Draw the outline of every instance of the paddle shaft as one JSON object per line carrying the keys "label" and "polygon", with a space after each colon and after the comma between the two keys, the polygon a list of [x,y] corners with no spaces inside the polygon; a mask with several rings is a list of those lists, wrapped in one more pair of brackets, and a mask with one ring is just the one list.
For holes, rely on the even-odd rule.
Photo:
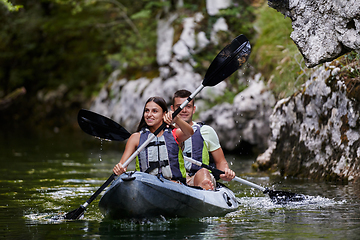
{"label": "paddle shaft", "polygon": [[84,208],[86,208],[95,198],[96,200],[96,198],[110,183],[115,179],[116,175],[114,172],[106,181],[92,196],[82,205],[80,205]]}
{"label": "paddle shaft", "polygon": [[[212,171],[213,173],[217,175],[224,174],[225,172],[215,168],[215,167],[207,165],[188,157],[184,156],[184,160],[186,160],[194,164]],[[254,183],[248,181],[239,177],[235,176],[233,179],[233,180],[241,183],[252,187],[257,189],[263,192],[267,189],[263,187]]]}
{"label": "paddle shaft", "polygon": [[[302,201],[306,199],[306,196],[299,194],[283,191],[277,191],[262,187],[258,185],[243,179],[239,177],[236,176],[232,179],[234,180],[241,183],[257,189],[261,191],[269,196],[273,202],[283,204],[283,203],[292,202],[297,202]],[[212,166],[209,166],[193,159],[188,157],[184,156],[184,159],[194,164],[212,171],[214,175],[217,175],[224,174],[224,172]]]}

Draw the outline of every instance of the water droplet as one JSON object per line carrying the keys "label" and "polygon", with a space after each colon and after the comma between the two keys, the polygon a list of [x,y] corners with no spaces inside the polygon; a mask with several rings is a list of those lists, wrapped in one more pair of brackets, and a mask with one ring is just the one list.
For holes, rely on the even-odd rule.
{"label": "water droplet", "polygon": [[103,143],[103,139],[100,139],[100,143],[101,143],[100,147],[99,160],[102,161],[102,155]]}

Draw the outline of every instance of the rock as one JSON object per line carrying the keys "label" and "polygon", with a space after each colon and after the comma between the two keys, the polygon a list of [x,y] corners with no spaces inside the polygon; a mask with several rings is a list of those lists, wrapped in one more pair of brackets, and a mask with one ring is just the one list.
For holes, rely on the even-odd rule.
{"label": "rock", "polygon": [[213,127],[217,133],[222,146],[222,148],[229,150],[234,150],[239,142],[240,138],[235,129],[236,128],[234,119],[233,118],[233,108],[232,104],[228,103],[223,103],[216,106],[206,111],[200,113],[200,120]]}
{"label": "rock", "polygon": [[229,7],[231,4],[231,0],[206,0],[206,8],[209,15],[212,16],[216,15],[219,11],[220,9],[224,9]]}
{"label": "rock", "polygon": [[173,50],[174,53],[177,60],[181,60],[189,58],[193,52],[193,48],[194,49],[196,45],[195,34],[195,21],[193,17],[188,17],[190,18],[185,18],[183,21],[183,30],[180,36],[180,38],[178,42],[174,45]]}
{"label": "rock", "polygon": [[276,146],[275,142],[270,142],[270,145],[268,149],[263,153],[259,155],[258,156],[255,163],[258,169],[265,171],[271,168],[271,163],[269,160]]}
{"label": "rock", "polygon": [[260,151],[265,150],[268,146],[268,139],[270,135],[269,117],[272,112],[272,108],[275,103],[275,99],[272,94],[259,79],[261,75],[257,75],[255,80],[250,81],[249,87],[235,97],[233,104],[226,103],[220,104],[200,114],[200,120],[205,122],[213,127],[218,134],[221,144],[224,149],[232,151],[238,148],[243,142],[255,146]]}
{"label": "rock", "polygon": [[206,33],[202,31],[200,32],[199,32],[197,36],[198,47],[199,49],[197,50],[201,50],[207,46],[210,42],[206,37]]}
{"label": "rock", "polygon": [[360,93],[357,87],[360,83],[356,79],[344,80],[337,75],[338,71],[336,67],[320,66],[312,75],[305,85],[303,90],[288,98],[282,100],[277,103],[270,118],[270,123],[272,134],[271,138],[274,143],[268,153],[257,159],[259,167],[265,169],[272,165],[279,169],[282,176],[297,176],[314,179],[337,180],[352,180],[360,177],[360,171],[358,167],[360,163],[360,108],[359,101],[351,96],[358,96]]}
{"label": "rock", "polygon": [[215,44],[219,44],[217,35],[219,31],[228,31],[228,26],[225,19],[221,17],[222,18],[217,19],[217,20],[213,26],[213,31],[211,33],[211,41]]}
{"label": "rock", "polygon": [[172,26],[171,25],[174,20],[178,17],[177,14],[174,14],[169,17],[169,19],[161,19],[158,21],[157,30],[157,37],[158,35],[157,44],[157,62],[160,66],[165,65],[169,63],[172,57],[173,38],[174,34],[174,30]]}
{"label": "rock", "polygon": [[347,52],[360,49],[360,1],[355,0],[345,1],[321,0],[268,0],[269,6],[279,11],[287,17],[291,17],[293,30],[291,37],[301,52],[304,57],[307,67],[313,67],[319,64],[335,59]]}

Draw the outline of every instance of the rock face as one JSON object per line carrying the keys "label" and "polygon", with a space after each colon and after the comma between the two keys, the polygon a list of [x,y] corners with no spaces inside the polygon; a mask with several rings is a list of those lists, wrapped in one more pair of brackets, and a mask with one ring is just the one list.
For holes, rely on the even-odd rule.
{"label": "rock face", "polygon": [[359,79],[344,79],[339,76],[340,68],[333,65],[320,66],[306,83],[303,91],[299,92],[288,98],[278,101],[270,118],[270,123],[272,134],[272,142],[268,150],[256,160],[261,169],[275,168],[279,170],[281,175],[307,177],[314,179],[337,180],[355,180],[360,177],[360,123],[359,119],[360,113],[360,84]]}
{"label": "rock face", "polygon": [[[218,134],[221,144],[224,149],[233,151],[241,145],[249,145],[256,146],[257,151],[264,151],[268,146],[268,139],[270,135],[269,118],[272,112],[272,108],[275,103],[275,99],[272,93],[267,89],[262,81],[259,81],[260,75],[257,75],[255,79],[250,81],[249,87],[237,95],[234,99],[233,104],[225,103],[218,105],[200,114],[200,120],[212,126]],[[253,152],[253,149],[239,149],[241,153]]]}
{"label": "rock face", "polygon": [[303,55],[307,66],[312,67],[317,65],[334,59],[347,52],[360,49],[360,1],[356,0],[341,0],[336,1],[332,0],[268,0],[269,6],[277,10],[286,16],[291,18],[293,30],[291,37]]}
{"label": "rock face", "polygon": [[[225,46],[223,42],[219,43],[217,35],[222,31],[227,31],[228,27],[225,19],[219,18],[212,27],[210,39],[207,39],[206,34],[200,31],[196,33],[195,30],[200,22],[204,17],[202,13],[196,13],[191,16],[187,17],[182,20],[181,26],[176,26],[182,30],[180,37],[175,43],[174,38],[174,20],[178,18],[177,14],[173,14],[158,21],[157,34],[157,62],[159,66],[159,76],[151,79],[145,77],[137,79],[119,79],[120,71],[114,71],[109,78],[107,83],[102,89],[90,108],[93,111],[111,118],[121,124],[129,131],[135,131],[142,114],[143,106],[148,98],[152,96],[160,96],[164,98],[170,107],[172,97],[175,91],[182,89],[186,89],[192,92],[201,84],[203,77],[194,71],[194,66],[196,63],[193,56],[204,49],[209,44],[220,44]],[[204,102],[217,97],[223,95],[226,87],[226,83],[222,82],[215,86],[202,90],[197,96],[200,110],[205,108]],[[211,1],[210,10],[215,12],[227,6],[223,4],[221,0]]]}

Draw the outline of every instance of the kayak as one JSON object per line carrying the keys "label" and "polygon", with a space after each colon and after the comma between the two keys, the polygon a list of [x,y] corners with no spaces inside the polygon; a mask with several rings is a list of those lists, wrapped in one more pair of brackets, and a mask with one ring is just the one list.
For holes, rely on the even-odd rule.
{"label": "kayak", "polygon": [[122,219],[126,218],[137,219],[146,219],[164,217],[172,218],[173,217],[199,217],[222,216],[237,209],[239,204],[233,192],[223,185],[218,183],[215,191],[207,191],[197,187],[190,187],[183,184],[171,181],[164,178],[141,172],[128,172],[119,176],[110,186],[101,198],[99,202],[99,207],[101,212],[106,218],[113,219]]}

